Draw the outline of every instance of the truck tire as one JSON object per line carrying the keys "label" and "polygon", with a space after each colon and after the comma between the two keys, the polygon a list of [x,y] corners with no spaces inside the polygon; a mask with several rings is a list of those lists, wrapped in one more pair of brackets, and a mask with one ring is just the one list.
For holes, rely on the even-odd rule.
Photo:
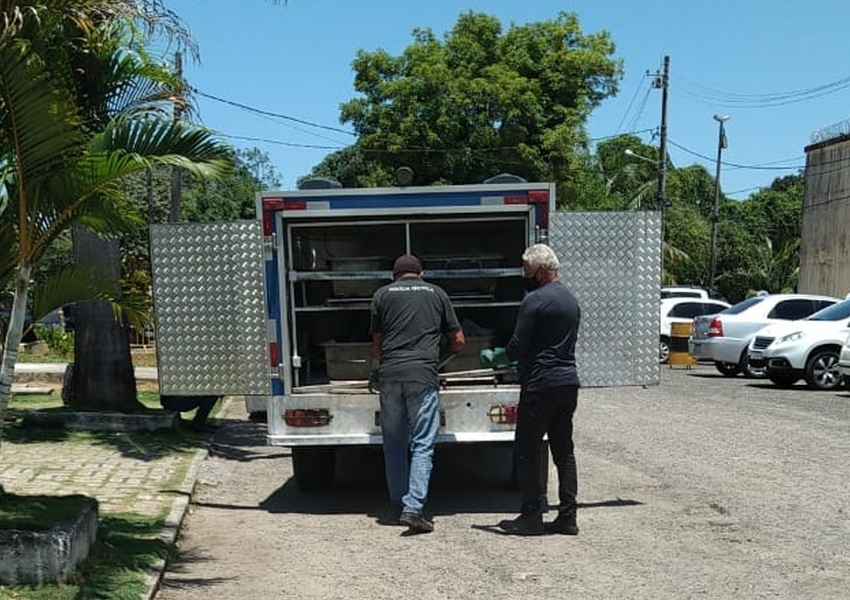
{"label": "truck tire", "polygon": [[327,491],[333,488],[335,477],[336,455],[335,447],[292,447],[292,459],[294,478],[300,490],[309,493]]}

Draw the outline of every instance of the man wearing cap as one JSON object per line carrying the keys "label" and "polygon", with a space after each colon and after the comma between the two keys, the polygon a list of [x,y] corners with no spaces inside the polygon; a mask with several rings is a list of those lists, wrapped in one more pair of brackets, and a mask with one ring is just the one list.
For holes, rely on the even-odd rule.
{"label": "man wearing cap", "polygon": [[[573,440],[573,416],[576,409],[579,385],[575,349],[581,314],[577,299],[558,279],[559,261],[554,251],[546,244],[533,244],[522,255],[524,276],[535,281],[537,287],[524,298],[519,307],[515,329],[506,347],[507,358],[518,361],[521,388],[517,414],[514,450],[515,469],[522,498],[520,514],[516,519],[502,521],[499,526],[508,533],[518,535],[540,535],[545,532],[567,535],[577,535],[576,510],[577,472]],[[549,444],[558,475],[559,511],[554,521],[544,524],[542,514],[549,508],[544,505],[545,489],[540,477],[541,447],[544,435],[548,436]]]}
{"label": "man wearing cap", "polygon": [[416,256],[406,253],[395,260],[393,271],[393,281],[375,291],[371,306],[372,357],[377,365],[375,383],[380,394],[380,411],[387,484],[393,510],[400,513],[396,521],[415,532],[426,533],[433,530],[433,523],[423,512],[428,493],[434,448],[440,423],[438,366],[441,336],[446,334],[452,352],[460,351],[465,341],[461,326],[446,292],[438,286],[422,280],[422,265]]}

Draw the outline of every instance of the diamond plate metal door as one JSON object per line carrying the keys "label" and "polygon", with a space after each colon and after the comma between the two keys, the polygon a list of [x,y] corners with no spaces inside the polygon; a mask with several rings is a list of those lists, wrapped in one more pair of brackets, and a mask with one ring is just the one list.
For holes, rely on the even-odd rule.
{"label": "diamond plate metal door", "polygon": [[628,212],[556,212],[550,214],[549,243],[558,255],[561,264],[559,277],[578,299],[583,314],[576,351],[582,386],[595,387],[637,385],[654,385],[660,382],[658,355],[659,333],[659,294],[661,270],[661,216],[659,212],[632,211]]}
{"label": "diamond plate metal door", "polygon": [[270,394],[270,380],[264,283],[263,239],[260,223],[253,221],[219,223],[173,223],[152,225],[150,231],[160,393],[180,395],[222,395],[243,394],[266,395]]}

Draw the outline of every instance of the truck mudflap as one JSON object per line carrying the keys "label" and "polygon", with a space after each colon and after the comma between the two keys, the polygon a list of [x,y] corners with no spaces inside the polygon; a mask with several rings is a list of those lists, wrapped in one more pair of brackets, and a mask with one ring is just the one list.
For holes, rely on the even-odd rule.
{"label": "truck mudflap", "polygon": [[583,387],[600,387],[642,385],[658,385],[660,381],[658,357],[659,317],[658,305],[661,274],[661,213],[653,211],[630,211],[626,212],[555,212],[550,214],[549,244],[558,254],[560,261],[559,277],[573,291],[581,306],[581,324],[576,350],[580,380]]}
{"label": "truck mudflap", "polygon": [[257,220],[215,223],[172,223],[151,225],[151,254],[160,390],[162,394],[189,395],[270,395],[269,345],[264,286],[263,239],[261,225]]}

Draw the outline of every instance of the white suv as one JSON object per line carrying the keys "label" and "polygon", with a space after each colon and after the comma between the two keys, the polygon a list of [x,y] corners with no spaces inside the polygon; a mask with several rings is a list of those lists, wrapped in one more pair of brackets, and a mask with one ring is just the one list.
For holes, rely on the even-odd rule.
{"label": "white suv", "polygon": [[850,333],[850,299],[845,299],[802,320],[772,324],[758,331],[749,346],[749,365],[751,369],[763,369],[767,377],[777,386],[790,387],[803,377],[809,387],[815,389],[835,389],[841,385],[842,377],[838,369],[839,352],[844,341]]}
{"label": "white suv", "polygon": [[660,287],[660,297],[662,300],[676,297],[695,298],[709,299],[709,293],[704,289],[696,287],[687,287],[683,286],[679,287],[671,286]]}
{"label": "white suv", "polygon": [[713,360],[717,370],[725,376],[734,376],[742,372],[748,377],[761,376],[760,371],[750,368],[748,361],[748,346],[757,331],[767,325],[778,322],[802,319],[822,309],[839,302],[839,298],[809,294],[768,294],[749,298],[713,316],[695,317],[692,332],[688,342],[690,355],[699,360]]}

